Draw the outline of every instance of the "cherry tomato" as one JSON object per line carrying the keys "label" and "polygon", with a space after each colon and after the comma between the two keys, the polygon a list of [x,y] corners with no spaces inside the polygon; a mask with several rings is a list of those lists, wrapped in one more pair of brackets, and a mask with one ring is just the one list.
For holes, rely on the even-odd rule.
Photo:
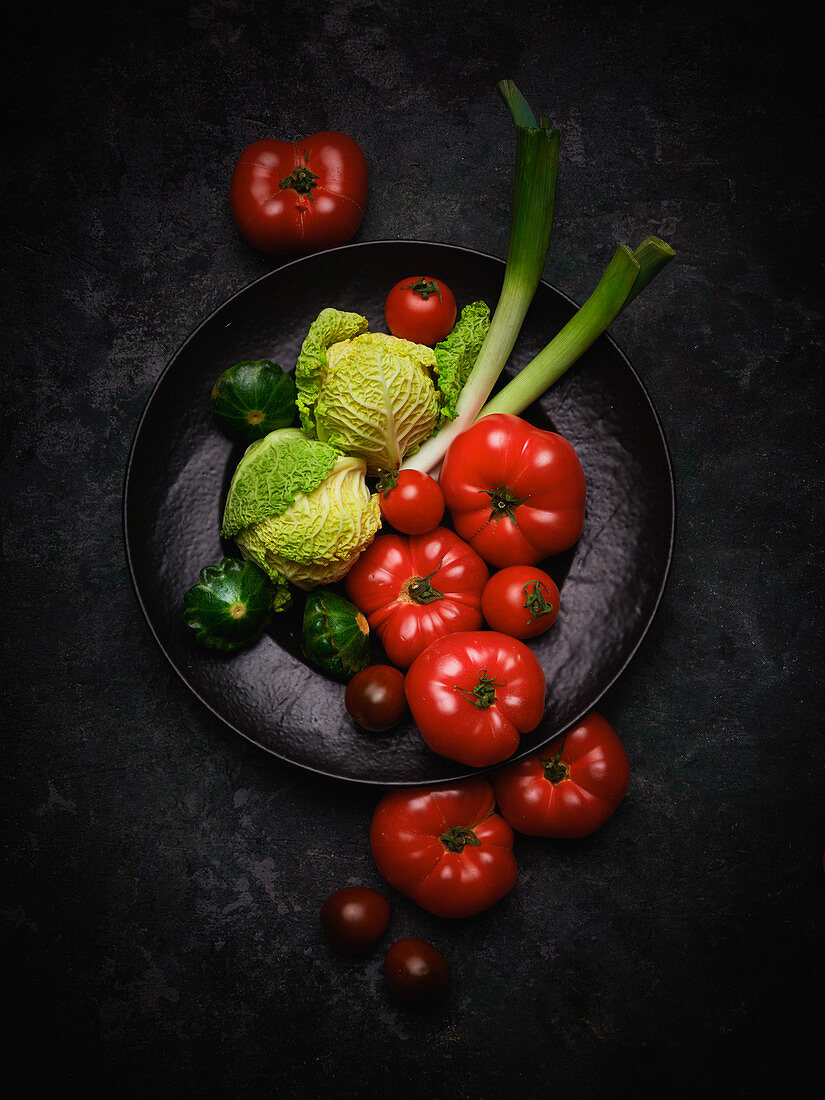
{"label": "cherry tomato", "polygon": [[428,275],[414,275],[401,280],[390,290],[385,302],[385,319],[390,332],[397,337],[430,346],[435,345],[449,333],[455,324],[457,312],[455,297],[447,285],[440,280]]}
{"label": "cherry tomato", "polygon": [[608,820],[625,795],[631,771],[625,750],[613,727],[594,710],[574,728],[552,742],[542,751],[519,760],[495,773],[492,780],[499,809],[502,815],[515,830],[528,835],[559,838],[579,838],[591,834]]}
{"label": "cherry tomato", "polygon": [[511,566],[494,573],[488,582],[482,594],[482,613],[488,625],[493,629],[520,639],[533,638],[548,630],[556,620],[559,610],[559,591],[553,579],[545,572],[534,566]]}
{"label": "cherry tomato", "polygon": [[427,911],[439,917],[462,918],[482,912],[504,897],[514,886],[517,876],[517,865],[513,852],[513,830],[496,811],[492,785],[480,776],[446,785],[392,790],[383,796],[374,811],[370,831],[370,844],[377,868],[389,884]]}
{"label": "cherry tomato", "polygon": [[239,230],[249,243],[263,252],[274,254],[305,252],[344,244],[354,235],[362,220],[366,201],[368,174],[363,152],[354,140],[345,134],[333,131],[322,131],[295,142],[272,139],[256,141],[241,152],[235,166],[230,187],[230,208]]}
{"label": "cherry tomato", "polygon": [[391,663],[405,670],[429,643],[447,633],[478,629],[482,626],[481,593],[490,573],[480,556],[452,531],[443,526],[425,534],[408,536],[391,533],[379,535],[359,557],[345,578],[347,596],[367,618],[369,626],[378,636]]}
{"label": "cherry tomato", "polygon": [[430,644],[415,660],[407,673],[405,691],[412,716],[426,744],[442,756],[476,767],[488,766],[506,760],[518,747],[521,734],[534,730],[543,717],[546,688],[544,672],[535,654],[521,641],[501,632],[481,630],[445,635]]}
{"label": "cherry tomato", "polygon": [[537,563],[572,546],[580,536],[584,521],[586,485],[581,464],[571,443],[558,434],[533,427],[527,421],[509,414],[491,414],[476,421],[450,444],[438,478],[455,530],[489,563],[496,566]]}
{"label": "cherry tomato", "polygon": [[347,887],[339,890],[328,897],[321,907],[320,918],[323,930],[334,947],[343,952],[353,954],[368,950],[378,941],[388,927],[390,916],[390,906],[386,898],[375,890],[365,887]]}
{"label": "cherry tomato", "polygon": [[404,674],[393,666],[375,664],[360,670],[349,680],[345,692],[345,708],[350,716],[363,728],[372,732],[384,732],[397,724],[407,709],[404,687]]}
{"label": "cherry tomato", "polygon": [[441,952],[431,944],[418,938],[409,937],[397,941],[387,950],[385,958],[385,972],[390,991],[401,1000],[414,1007],[425,1007],[441,1001],[447,993],[450,982],[449,965]]}
{"label": "cherry tomato", "polygon": [[398,531],[407,534],[422,534],[432,530],[440,524],[445,510],[444,498],[437,481],[421,471],[403,469],[382,476],[378,489],[381,514],[388,523]]}

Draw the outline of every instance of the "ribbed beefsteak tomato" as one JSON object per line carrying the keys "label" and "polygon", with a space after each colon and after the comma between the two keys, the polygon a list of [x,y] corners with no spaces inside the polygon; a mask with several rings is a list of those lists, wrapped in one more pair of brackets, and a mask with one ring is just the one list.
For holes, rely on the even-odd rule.
{"label": "ribbed beefsteak tomato", "polygon": [[254,142],[242,151],[235,165],[230,187],[230,209],[240,232],[256,248],[269,254],[288,254],[338,246],[349,241],[360,225],[366,204],[368,177],[366,160],[358,144],[348,135],[334,131],[322,131],[297,141],[265,139]]}
{"label": "ribbed beefsteak tomato", "polygon": [[438,479],[456,531],[489,563],[496,566],[531,565],[570,548],[577,541],[583,529],[586,488],[584,473],[573,445],[561,435],[535,427],[519,417],[508,414],[490,414],[477,421],[453,440],[445,456]]}
{"label": "ribbed beefsteak tomato", "polygon": [[570,731],[551,742],[540,752],[521,759],[495,773],[492,780],[500,812],[516,831],[529,835],[560,838],[580,838],[593,833],[608,820],[625,795],[630,777],[629,761],[623,745],[613,728],[601,715],[593,710]]}
{"label": "ribbed beefsteak tomato", "polygon": [[539,660],[527,645],[513,637],[490,629],[445,635],[433,642],[414,661],[405,678],[405,692],[412,716],[426,744],[434,751],[450,759],[476,767],[490,766],[507,759],[518,748],[521,734],[534,730],[543,717],[546,689],[545,677]]}
{"label": "ribbed beefsteak tomato", "polygon": [[449,785],[392,790],[380,800],[373,815],[370,833],[370,843],[378,870],[390,885],[432,914],[452,918],[468,917],[485,910],[506,895],[517,881],[517,864],[512,850],[514,837],[512,829],[495,810],[493,788],[484,778],[478,777]]}
{"label": "ribbed beefsteak tomato", "polygon": [[347,575],[345,584],[348,597],[367,618],[370,629],[378,636],[391,662],[404,670],[435,639],[455,631],[476,630],[482,626],[481,597],[490,572],[478,554],[450,529],[438,527],[426,534],[407,536],[391,533],[378,536],[359,557]]}

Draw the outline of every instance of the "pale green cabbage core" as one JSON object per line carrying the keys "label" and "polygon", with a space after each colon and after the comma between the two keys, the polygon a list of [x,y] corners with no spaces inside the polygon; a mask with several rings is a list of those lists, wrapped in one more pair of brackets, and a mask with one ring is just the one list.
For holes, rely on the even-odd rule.
{"label": "pale green cabbage core", "polygon": [[309,590],[321,585],[332,584],[344,577],[360,554],[373,540],[381,523],[378,496],[370,493],[365,480],[366,467],[362,460],[349,456],[339,456],[325,479],[310,493],[297,495],[291,505],[281,513],[257,522],[235,534],[235,540],[245,558],[254,561],[272,578],[283,577],[299,588]]}
{"label": "pale green cabbage core", "polygon": [[435,354],[431,348],[381,333],[365,333],[354,338],[333,343],[328,349],[326,370],[314,412],[317,437],[338,450],[364,458],[369,475],[398,468],[405,455],[415,449],[433,433],[438,416],[440,401],[431,373],[436,364]]}

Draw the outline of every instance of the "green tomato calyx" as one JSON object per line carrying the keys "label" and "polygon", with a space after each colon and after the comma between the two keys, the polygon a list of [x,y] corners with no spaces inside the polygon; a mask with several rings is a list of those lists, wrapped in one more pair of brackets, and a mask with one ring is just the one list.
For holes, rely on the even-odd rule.
{"label": "green tomato calyx", "polygon": [[530,619],[531,623],[542,616],[553,612],[555,606],[546,598],[545,593],[549,594],[547,587],[541,581],[533,581],[523,585],[523,592],[525,596],[524,608],[530,612]]}
{"label": "green tomato calyx", "polygon": [[443,300],[440,287],[436,281],[422,276],[414,280],[412,283],[405,285],[404,289],[409,289],[422,298],[426,302],[430,296],[434,294],[438,296],[439,300]]}
{"label": "green tomato calyx", "polygon": [[480,490],[489,496],[491,510],[489,520],[497,521],[506,516],[513,524],[517,523],[515,512],[518,507],[526,502],[529,497],[517,498],[510,488],[506,486],[500,486],[492,490]]}
{"label": "green tomato calyx", "polygon": [[402,602],[424,605],[444,598],[444,594],[432,585],[431,581],[441,567],[442,559],[436,569],[426,576],[414,576],[403,583],[399,598]]}
{"label": "green tomato calyx", "polygon": [[466,845],[475,847],[481,845],[481,842],[470,826],[452,826],[440,835],[441,842],[447,851],[455,853],[461,853]]}
{"label": "green tomato calyx", "polygon": [[454,691],[461,693],[472,705],[479,709],[486,709],[494,704],[497,698],[495,689],[505,685],[501,683],[496,683],[495,679],[488,676],[486,668],[477,671],[478,683],[471,691],[458,685],[454,685]]}
{"label": "green tomato calyx", "polygon": [[[314,201],[312,190],[316,186],[318,178],[317,174],[312,172],[306,164],[296,166],[291,175],[286,176],[279,181],[280,189],[291,189],[302,195],[307,195]],[[305,152],[305,161],[309,161]]]}

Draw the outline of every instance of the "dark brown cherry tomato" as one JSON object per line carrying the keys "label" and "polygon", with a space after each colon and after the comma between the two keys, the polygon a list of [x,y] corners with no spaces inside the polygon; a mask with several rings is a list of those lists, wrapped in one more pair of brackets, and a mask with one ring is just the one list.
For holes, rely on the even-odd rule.
{"label": "dark brown cherry tomato", "polygon": [[386,898],[376,891],[366,887],[347,887],[339,890],[328,897],[321,907],[320,916],[322,928],[333,946],[344,953],[353,954],[369,950],[381,937],[389,924],[390,906]]}
{"label": "dark brown cherry tomato", "polygon": [[425,1007],[436,1003],[445,997],[450,983],[450,972],[448,964],[442,953],[430,943],[417,938],[410,937],[396,941],[388,950],[385,957],[385,971],[388,984],[393,994],[407,1004],[417,1007]]}
{"label": "dark brown cherry tomato", "polygon": [[361,670],[348,682],[345,693],[345,708],[350,716],[363,728],[372,732],[384,732],[399,723],[407,708],[404,686],[405,675],[398,669],[389,665],[374,664]]}

